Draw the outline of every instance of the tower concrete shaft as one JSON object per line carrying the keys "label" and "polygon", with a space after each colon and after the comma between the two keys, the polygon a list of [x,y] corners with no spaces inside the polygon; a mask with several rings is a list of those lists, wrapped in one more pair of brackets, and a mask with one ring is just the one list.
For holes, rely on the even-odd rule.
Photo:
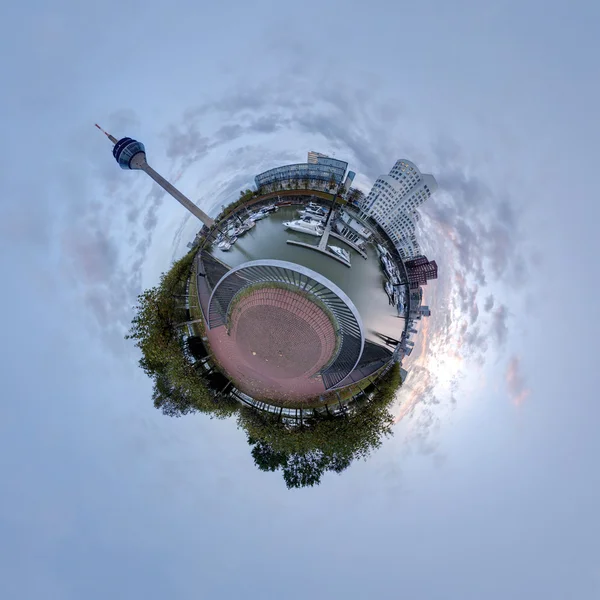
{"label": "tower concrete shaft", "polygon": [[189,211],[200,220],[210,229],[215,225],[214,220],[210,217],[182,193],[151,167],[147,164],[145,149],[144,145],[140,142],[131,138],[126,137],[118,140],[113,136],[105,131],[96,123],[96,127],[105,134],[114,145],[113,150],[113,156],[121,168],[131,170],[141,170],[148,174],[152,179]]}
{"label": "tower concrete shaft", "polygon": [[143,171],[148,175],[160,186],[173,197],[190,212],[204,223],[209,228],[214,227],[214,220],[211,218],[187,197],[150,166],[142,154],[141,161],[137,156],[132,159],[132,167]]}
{"label": "tower concrete shaft", "polygon": [[184,206],[190,212],[204,223],[207,227],[211,228],[214,224],[214,220],[211,218],[203,211],[163,177],[158,173],[146,162],[141,168],[148,175],[159,185]]}

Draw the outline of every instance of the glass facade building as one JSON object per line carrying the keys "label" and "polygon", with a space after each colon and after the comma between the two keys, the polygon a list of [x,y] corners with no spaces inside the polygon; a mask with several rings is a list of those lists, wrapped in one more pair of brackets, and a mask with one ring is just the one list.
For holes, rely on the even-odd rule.
{"label": "glass facade building", "polygon": [[333,179],[336,184],[341,184],[348,166],[347,162],[332,158],[320,156],[316,156],[316,162],[287,165],[274,168],[259,174],[255,178],[255,183],[258,189],[275,183],[293,180],[300,180],[320,181],[324,183],[328,183]]}

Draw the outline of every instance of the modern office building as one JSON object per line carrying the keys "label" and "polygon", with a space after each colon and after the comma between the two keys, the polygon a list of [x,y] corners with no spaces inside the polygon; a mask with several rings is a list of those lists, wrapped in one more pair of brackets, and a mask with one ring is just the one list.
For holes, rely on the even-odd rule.
{"label": "modern office building", "polygon": [[411,260],[405,261],[405,265],[407,273],[409,285],[411,289],[415,289],[422,285],[426,285],[429,280],[437,278],[438,274],[437,264],[436,261],[429,261],[424,255]]}
{"label": "modern office building", "polygon": [[363,213],[375,219],[378,223],[388,234],[404,258],[411,258],[421,253],[415,236],[415,224],[418,219],[417,208],[430,197],[437,188],[437,182],[432,175],[421,173],[415,164],[405,159],[400,159],[395,164],[389,174],[380,176],[375,183],[369,194],[361,203],[361,209]]}
{"label": "modern office building", "polygon": [[348,166],[347,162],[316,153],[311,151],[308,163],[301,163],[277,167],[259,174],[254,178],[257,189],[268,189],[278,185],[293,184],[300,188],[316,186],[326,189],[332,182],[339,186],[343,181]]}
{"label": "modern office building", "polygon": [[195,216],[202,221],[205,226],[210,227],[214,226],[214,221],[188,198],[158,173],[147,163],[144,144],[129,137],[125,137],[118,140],[113,136],[105,131],[96,123],[96,127],[105,134],[114,145],[113,150],[113,156],[122,169],[137,170],[142,170],[148,175],[160,186]]}

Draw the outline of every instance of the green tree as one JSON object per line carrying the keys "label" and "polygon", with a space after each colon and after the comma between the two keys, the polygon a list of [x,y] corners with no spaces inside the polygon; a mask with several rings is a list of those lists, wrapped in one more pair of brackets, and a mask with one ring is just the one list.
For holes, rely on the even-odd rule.
{"label": "green tree", "polygon": [[154,382],[153,396],[154,406],[170,416],[181,416],[198,410],[219,417],[224,417],[234,414],[239,404],[228,398],[223,398],[211,390],[194,365],[185,356],[183,340],[178,329],[178,324],[185,320],[186,310],[181,304],[181,296],[185,294],[186,285],[194,258],[194,253],[190,253],[175,263],[170,270],[162,275],[158,286],[146,290],[138,296],[138,302],[127,339],[133,339],[142,354],[138,364]]}
{"label": "green tree", "polygon": [[284,453],[274,451],[271,446],[259,440],[253,440],[252,438],[248,438],[248,443],[252,446],[251,454],[254,460],[255,465],[260,469],[264,471],[275,471],[283,467],[287,464],[287,455]]}
{"label": "green tree", "polygon": [[393,417],[388,409],[401,382],[399,365],[395,364],[377,383],[376,387],[362,400],[351,402],[345,415],[322,415],[316,412],[303,420],[301,425],[287,423],[276,415],[257,411],[248,407],[242,407],[238,414],[238,425],[247,432],[249,443],[255,447],[260,444],[260,450],[255,451],[260,457],[272,457],[259,464],[253,451],[256,466],[263,468],[261,464],[271,465],[270,471],[280,467],[287,487],[318,484],[324,471],[333,471],[339,473],[345,469],[356,459],[368,457],[372,451],[380,447],[384,438],[392,434]]}
{"label": "green tree", "polygon": [[323,474],[327,469],[327,460],[321,452],[315,451],[301,454],[294,454],[289,457],[286,464],[281,471],[285,482],[288,489],[312,486],[319,484]]}
{"label": "green tree", "polygon": [[349,202],[353,203],[358,204],[363,200],[365,196],[364,193],[356,188],[351,188],[348,193],[348,197],[347,198]]}
{"label": "green tree", "polygon": [[335,175],[332,173],[330,178],[328,186],[330,190],[334,190],[336,188],[337,182],[336,183]]}

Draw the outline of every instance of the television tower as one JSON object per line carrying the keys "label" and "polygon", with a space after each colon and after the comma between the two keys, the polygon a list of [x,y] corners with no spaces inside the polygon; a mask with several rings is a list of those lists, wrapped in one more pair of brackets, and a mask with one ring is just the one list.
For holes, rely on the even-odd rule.
{"label": "television tower", "polygon": [[203,211],[176,188],[158,173],[147,163],[145,149],[144,145],[140,142],[128,137],[118,140],[113,136],[105,131],[97,124],[94,125],[105,134],[114,145],[113,150],[113,156],[122,169],[142,170],[154,180],[161,187],[178,201],[194,215],[203,222],[203,224],[210,228],[214,225],[214,221]]}

